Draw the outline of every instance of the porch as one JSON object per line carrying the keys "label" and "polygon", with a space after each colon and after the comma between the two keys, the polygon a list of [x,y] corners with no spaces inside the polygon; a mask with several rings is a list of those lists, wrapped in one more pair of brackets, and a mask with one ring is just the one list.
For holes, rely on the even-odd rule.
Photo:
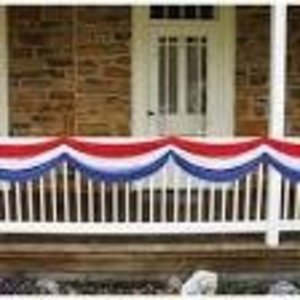
{"label": "porch", "polygon": [[[298,139],[284,138],[285,130],[286,43],[287,13],[285,6],[279,5],[271,9],[271,63],[268,126],[269,138],[277,138],[291,148],[296,148],[295,153],[281,151],[281,147],[272,149],[272,143],[259,142],[255,147],[223,156],[210,150],[205,153],[183,153],[181,149],[174,151],[174,145],[168,142],[163,149],[158,148],[153,152],[149,150],[142,153],[145,164],[140,166],[141,157],[133,155],[126,164],[118,155],[112,158],[108,152],[97,152],[94,158],[71,148],[68,139],[61,141],[50,151],[53,164],[48,164],[47,155],[38,152],[39,159],[30,161],[23,151],[27,146],[31,147],[35,140],[28,138],[3,138],[1,145],[19,148],[19,163],[9,156],[10,150],[3,151],[0,214],[1,222],[0,231],[4,234],[23,234],[120,235],[165,235],[258,234],[265,237],[267,246],[278,246],[280,233],[297,233],[300,229],[300,190],[298,182]],[[211,99],[218,99],[209,109],[213,119],[207,118],[207,130],[205,139],[190,138],[189,142],[195,143],[193,149],[201,149],[203,143],[210,149],[230,148],[237,144],[243,149],[245,144],[254,142],[249,138],[234,138],[233,112],[234,104],[234,74],[231,74],[230,84],[220,89],[217,96],[213,93],[200,99],[198,90],[197,101],[206,100],[209,107]],[[65,123],[54,134],[76,134],[81,130],[69,130],[69,111],[75,111],[73,104],[80,105],[80,97],[87,91],[80,87],[63,106],[64,116],[58,120],[50,118],[51,124]],[[153,112],[149,109],[147,123],[137,108],[143,106],[143,102],[137,103],[133,100],[132,111],[133,117],[131,125],[139,129],[142,123],[156,125],[145,135],[173,133],[176,129],[176,123],[170,132],[164,128],[163,132],[159,132],[159,122],[150,121]],[[13,73],[10,85],[12,98],[17,104],[24,86],[26,98],[32,92],[28,85],[35,84]],[[132,75],[134,83],[140,82],[140,86],[133,85],[133,99],[141,98],[141,91],[151,89],[143,86],[147,72],[136,65]],[[128,137],[119,139],[83,138],[87,142],[95,143],[97,148],[106,142],[111,147],[128,143],[129,147],[141,138]],[[17,117],[25,114],[18,104],[13,110],[11,132],[15,135],[27,135],[26,127]],[[3,108],[1,117],[3,134],[9,134],[8,112],[10,105],[7,95],[2,95]],[[28,103],[33,105],[43,97],[48,80],[36,83],[44,87],[34,88],[36,100],[24,101],[24,108]],[[170,109],[172,96],[169,90],[165,100],[166,110],[159,111],[165,120],[171,117]],[[39,135],[48,134],[46,122],[41,125],[38,120],[33,131]],[[126,172],[120,177],[107,169],[111,164]],[[46,116],[50,104],[46,101],[46,106],[38,104],[38,112]],[[125,82],[118,82],[117,88],[126,90],[129,80],[127,73]],[[147,97],[148,104],[156,103],[154,114],[158,114],[160,100],[158,96],[152,103]],[[231,116],[224,126],[219,117],[225,112]],[[57,115],[64,93],[52,97],[59,100],[55,110]],[[36,60],[36,53],[46,50],[38,45],[31,54]],[[74,81],[77,82],[78,60],[74,61]],[[128,115],[128,108],[116,105],[114,112],[125,111]],[[177,90],[182,99],[187,99],[187,91]],[[113,99],[118,98],[118,91],[108,92]],[[193,119],[191,131],[195,132],[198,123]],[[221,99],[225,90],[230,104]],[[75,25],[78,17],[76,10],[72,10]],[[3,87],[7,90],[7,76],[4,76]],[[208,116],[202,106],[201,115],[204,119]],[[132,171],[140,175],[132,177],[128,175]],[[18,28],[13,35],[18,41]],[[218,107],[218,114],[212,114],[214,108]],[[137,36],[137,45],[144,41]],[[77,160],[69,159],[75,152]],[[33,119],[40,120],[35,111]],[[223,82],[218,74],[218,85]],[[242,166],[242,172],[233,170]],[[106,113],[105,105],[99,109]],[[229,55],[226,47],[223,54]],[[144,138],[145,143],[153,140]],[[213,75],[218,71],[215,65]],[[206,82],[202,77],[201,86]],[[98,126],[93,134],[97,135]],[[200,107],[197,102],[196,111]],[[89,99],[95,99],[93,94]],[[221,54],[218,59],[224,58]]]}

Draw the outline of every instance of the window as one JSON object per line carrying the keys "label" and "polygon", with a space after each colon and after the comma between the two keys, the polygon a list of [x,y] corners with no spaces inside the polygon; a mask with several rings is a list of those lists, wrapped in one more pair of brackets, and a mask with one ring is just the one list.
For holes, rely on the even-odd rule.
{"label": "window", "polygon": [[191,20],[195,19],[200,20],[214,20],[216,17],[216,9],[212,6],[151,6],[150,11],[150,18],[153,19],[187,20]]}

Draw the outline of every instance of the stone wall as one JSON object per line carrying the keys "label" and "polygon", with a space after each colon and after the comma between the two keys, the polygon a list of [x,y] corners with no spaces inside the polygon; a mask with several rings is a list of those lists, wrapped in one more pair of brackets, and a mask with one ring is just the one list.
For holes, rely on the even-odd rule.
{"label": "stone wall", "polygon": [[120,7],[116,9],[112,7],[50,7],[9,7],[8,12],[9,50],[10,126],[12,135],[59,135],[66,134],[89,135],[127,135],[129,131],[130,73],[130,9],[126,7]]}
{"label": "stone wall", "polygon": [[[265,135],[267,132],[267,120],[268,114],[270,58],[270,10],[266,7],[238,7],[237,12],[236,27],[237,33],[236,66],[236,134],[241,135]],[[300,7],[291,7],[288,13],[288,40],[287,93],[286,116],[286,133],[290,135],[300,135]]]}
{"label": "stone wall", "polygon": [[236,15],[236,104],[235,108],[236,114],[236,134],[241,135],[261,135],[266,133],[267,129],[267,112],[269,65],[269,9],[266,7],[238,7]]}
{"label": "stone wall", "polygon": [[288,74],[287,81],[287,95],[288,97],[286,109],[287,120],[286,127],[286,132],[291,135],[300,135],[300,7],[295,7],[295,6],[289,9],[288,36],[288,45],[287,70]]}
{"label": "stone wall", "polygon": [[[130,7],[9,7],[8,14],[9,46],[10,126],[12,135],[54,135],[67,134],[90,135],[126,135],[130,133],[130,38],[131,32]],[[267,131],[268,100],[269,90],[270,11],[268,7],[237,7],[236,22],[237,43],[236,52],[236,82],[235,129],[237,135],[265,135]],[[300,8],[294,7],[289,11],[288,64],[288,99],[286,111],[287,117],[287,133],[294,135],[300,134]]]}

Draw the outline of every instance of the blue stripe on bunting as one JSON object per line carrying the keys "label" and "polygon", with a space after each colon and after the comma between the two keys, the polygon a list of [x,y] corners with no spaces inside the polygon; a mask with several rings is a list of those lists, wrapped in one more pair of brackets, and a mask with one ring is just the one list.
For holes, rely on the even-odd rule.
{"label": "blue stripe on bunting", "polygon": [[170,151],[152,163],[148,165],[138,168],[132,168],[127,170],[117,171],[112,171],[92,168],[72,157],[69,157],[68,160],[69,164],[76,169],[80,170],[84,174],[89,177],[95,180],[102,180],[106,182],[123,182],[137,180],[148,176],[158,171],[166,164],[170,157],[171,152]]}
{"label": "blue stripe on bunting", "polygon": [[300,159],[299,162],[299,169],[295,169],[290,167],[288,167],[280,162],[275,158],[270,155],[266,154],[267,158],[267,163],[272,166],[284,177],[288,179],[292,182],[295,183],[300,181]]}
{"label": "blue stripe on bunting", "polygon": [[27,169],[18,170],[14,170],[0,169],[0,180],[16,182],[16,181],[20,182],[24,182],[28,180],[33,180],[37,179],[53,168],[54,168],[60,164],[64,161],[68,160],[67,154],[62,154],[57,157],[44,163],[34,167]]}
{"label": "blue stripe on bunting", "polygon": [[172,156],[175,162],[179,166],[185,171],[193,176],[207,181],[214,182],[231,182],[242,178],[251,172],[255,171],[258,167],[260,163],[264,163],[265,158],[263,154],[257,158],[252,160],[245,164],[234,168],[222,169],[212,169],[206,168],[202,166],[192,164],[182,157],[173,152]]}

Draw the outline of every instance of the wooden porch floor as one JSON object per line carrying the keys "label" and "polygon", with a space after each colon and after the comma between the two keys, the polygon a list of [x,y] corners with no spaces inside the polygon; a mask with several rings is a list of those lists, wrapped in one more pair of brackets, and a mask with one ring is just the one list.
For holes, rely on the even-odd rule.
{"label": "wooden porch floor", "polygon": [[110,237],[102,238],[86,237],[82,238],[39,236],[2,236],[0,247],[0,273],[13,272],[114,272],[121,273],[125,272],[140,273],[184,273],[191,272],[197,269],[208,269],[220,272],[246,272],[283,271],[299,270],[300,248],[300,241],[294,237],[282,242],[278,248],[271,249],[266,246],[262,236],[215,236],[180,238],[174,237],[155,238],[131,237]]}

